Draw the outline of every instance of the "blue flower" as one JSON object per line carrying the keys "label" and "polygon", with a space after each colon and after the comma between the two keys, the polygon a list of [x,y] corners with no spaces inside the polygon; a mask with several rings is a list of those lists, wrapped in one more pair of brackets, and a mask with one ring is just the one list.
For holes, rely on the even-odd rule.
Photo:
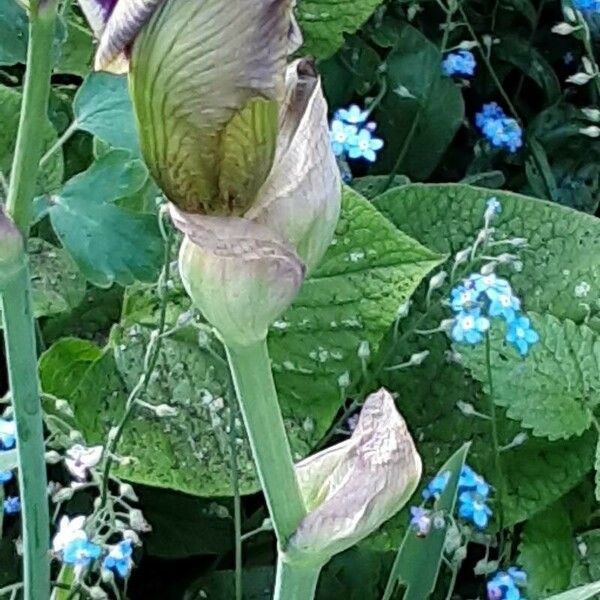
{"label": "blue flower", "polygon": [[569,65],[575,62],[575,57],[573,53],[574,52],[568,51],[563,56],[563,62],[565,65]]}
{"label": "blue flower", "polygon": [[418,537],[425,537],[430,531],[432,523],[432,519],[429,511],[420,507],[412,506],[410,510],[411,517],[410,522],[410,527],[415,530]]}
{"label": "blue flower", "polygon": [[333,152],[337,156],[341,156],[345,154],[348,149],[348,142],[351,136],[353,136],[357,133],[357,129],[354,125],[349,125],[338,119],[334,119],[331,124],[330,133]]}
{"label": "blue flower", "polygon": [[516,347],[516,348],[522,356],[527,356],[530,346],[531,346],[539,341],[539,335],[531,326],[530,320],[524,316],[518,316],[508,324],[508,330],[506,336],[506,341]]}
{"label": "blue flower", "polygon": [[13,476],[13,475],[12,471],[0,471],[0,484],[3,484],[8,482],[12,480]]}
{"label": "blue flower", "polygon": [[582,12],[596,12],[600,11],[600,0],[573,0],[573,7]]}
{"label": "blue flower", "polygon": [[492,514],[492,511],[486,503],[484,498],[475,492],[469,491],[464,491],[459,496],[459,506],[458,515],[462,518],[471,521],[474,525],[480,529],[484,529],[487,525]]}
{"label": "blue flower", "polygon": [[501,571],[497,572],[487,583],[487,595],[489,600],[520,600],[522,597],[519,587],[526,584],[527,576],[524,571],[511,566],[507,572]]}
{"label": "blue flower", "polygon": [[347,109],[339,109],[335,114],[335,119],[340,119],[350,124],[357,125],[364,123],[369,116],[369,112],[361,110],[358,105],[354,104]]}
{"label": "blue flower", "polygon": [[14,448],[16,444],[16,426],[14,421],[0,418],[0,450],[6,450]]}
{"label": "blue flower", "polygon": [[489,102],[491,103],[484,104],[480,112],[476,114],[475,118],[475,122],[478,128],[482,130],[484,126],[488,121],[502,118],[507,117],[503,109],[495,102]]}
{"label": "blue flower", "polygon": [[490,299],[490,294],[494,295],[496,293],[512,295],[512,289],[510,284],[506,279],[500,278],[494,273],[485,274],[473,273],[465,282],[465,286],[468,288],[473,287],[478,294],[483,293]]}
{"label": "blue flower", "polygon": [[494,215],[500,214],[502,210],[501,204],[495,196],[488,199],[486,203],[486,213],[490,213]]}
{"label": "blue flower", "polygon": [[482,110],[476,114],[475,121],[476,125],[489,142],[494,146],[507,149],[512,153],[522,146],[522,130],[516,120],[507,116],[497,103],[493,102],[483,105]]}
{"label": "blue flower", "polygon": [[464,285],[460,285],[451,290],[450,299],[452,310],[455,312],[459,312],[477,307],[477,303],[479,294],[473,287],[467,287]]}
{"label": "blue flower", "polygon": [[4,510],[5,514],[15,514],[20,512],[21,508],[21,502],[19,497],[12,497],[8,496],[3,502]]}
{"label": "blue flower", "polygon": [[442,69],[445,74],[449,76],[455,75],[470,76],[474,74],[476,66],[476,61],[473,53],[467,50],[461,50],[457,52],[448,54],[442,62]]}
{"label": "blue flower", "polygon": [[489,495],[491,488],[490,486],[481,475],[477,474],[472,468],[467,465],[464,465],[459,476],[459,494],[465,491],[474,491],[480,496],[484,498]]}
{"label": "blue flower", "polygon": [[350,159],[364,158],[370,162],[375,162],[377,157],[376,152],[382,148],[384,144],[383,140],[373,137],[370,131],[366,129],[361,129],[356,135],[352,135],[348,142],[348,155]]}
{"label": "blue flower", "polygon": [[62,560],[65,564],[73,566],[78,570],[81,571],[100,556],[101,552],[101,547],[89,541],[86,539],[75,539],[64,547],[62,554]]}
{"label": "blue flower", "polygon": [[102,564],[102,568],[117,574],[122,578],[126,578],[129,574],[132,564],[132,544],[130,540],[124,540],[112,547],[109,553],[104,559]]}
{"label": "blue flower", "polygon": [[492,287],[488,291],[488,297],[490,298],[489,315],[492,317],[502,316],[508,324],[515,319],[520,308],[521,304],[519,299],[510,292],[501,292]]}
{"label": "blue flower", "polygon": [[445,489],[447,485],[451,475],[449,471],[447,471],[437,475],[431,480],[422,493],[423,498],[427,500],[431,498],[438,499]]}
{"label": "blue flower", "polygon": [[453,327],[451,333],[452,338],[457,342],[463,342],[471,344],[478,344],[483,338],[483,334],[490,328],[490,320],[481,316],[481,311],[478,307],[470,310],[459,313],[455,318]]}

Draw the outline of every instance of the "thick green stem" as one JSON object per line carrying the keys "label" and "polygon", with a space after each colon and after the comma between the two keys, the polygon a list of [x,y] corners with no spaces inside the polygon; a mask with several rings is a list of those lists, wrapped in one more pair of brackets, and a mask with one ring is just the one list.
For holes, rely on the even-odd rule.
{"label": "thick green stem", "polygon": [[262,341],[248,346],[227,346],[226,348],[236,391],[259,477],[280,547],[285,548],[286,542],[296,530],[306,511],[295,474],[292,457],[281,414],[271,370],[266,341]]}
{"label": "thick green stem", "polygon": [[278,562],[274,596],[274,600],[313,600],[315,593],[321,568],[287,563],[280,559]]}
{"label": "thick green stem", "polygon": [[16,423],[20,490],[22,508],[24,596],[27,600],[47,599],[50,595],[49,534],[49,520],[42,412],[39,394],[37,372],[37,358],[30,292],[30,279],[26,256],[23,250],[22,265],[4,285],[1,302],[4,326],[4,335],[14,418]]}
{"label": "thick green stem", "polygon": [[52,46],[55,30],[57,7],[57,0],[45,0],[41,2],[30,2],[31,10],[29,32],[29,41],[23,101],[21,109],[19,127],[11,173],[11,179],[6,209],[26,240],[29,229],[32,200],[34,196],[39,163],[41,156],[43,138],[40,134],[47,119],[47,112],[52,64]]}

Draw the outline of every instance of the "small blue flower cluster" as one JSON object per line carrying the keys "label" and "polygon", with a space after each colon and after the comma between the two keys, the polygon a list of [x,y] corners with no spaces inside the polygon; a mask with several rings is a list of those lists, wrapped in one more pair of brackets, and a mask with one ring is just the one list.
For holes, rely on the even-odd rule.
{"label": "small blue flower cluster", "polygon": [[[53,539],[53,549],[55,554],[64,564],[72,567],[79,577],[90,565],[102,556],[103,548],[98,544],[91,541],[84,529],[85,517],[79,516],[73,518],[63,517],[60,522],[59,529]],[[102,570],[126,578],[129,574],[133,564],[132,556],[133,552],[131,539],[124,539],[118,543],[109,547],[102,561]]]}
{"label": "small blue flower cluster", "polygon": [[448,53],[442,62],[442,69],[445,74],[449,76],[459,75],[460,76],[473,76],[476,68],[476,60],[472,52],[465,50],[460,50],[457,52]]}
{"label": "small blue flower cluster", "polygon": [[458,516],[473,523],[478,529],[484,529],[487,525],[492,514],[492,511],[486,503],[490,493],[491,488],[484,478],[467,465],[464,465],[460,473],[458,489]]}
{"label": "small blue flower cluster", "polygon": [[[457,492],[458,498],[458,517],[473,523],[476,527],[482,529],[486,527],[492,514],[490,507],[486,504],[491,488],[484,478],[465,464],[460,472]],[[426,508],[413,506],[410,510],[411,514],[410,527],[415,530],[419,537],[427,536],[432,524],[432,512]],[[451,473],[447,471],[439,474],[431,480],[422,492],[422,496],[425,501],[433,501],[438,500],[448,484]]]}
{"label": "small blue flower cluster", "polygon": [[494,146],[500,148],[504,148],[512,152],[516,152],[522,145],[522,130],[516,120],[507,116],[502,108],[495,102],[491,102],[483,105],[482,110],[476,114],[475,121],[476,125],[487,140]]}
{"label": "small blue flower cluster", "polygon": [[586,13],[600,12],[600,0],[573,0],[573,5],[575,9],[580,11]]}
{"label": "small blue flower cluster", "polygon": [[[0,453],[5,452],[14,448],[16,444],[16,429],[15,422],[11,420],[0,418]],[[19,497],[8,496],[3,502],[3,509],[6,514],[15,514],[21,511],[21,503]],[[13,478],[13,471],[0,471],[0,484],[4,484],[10,482]]]}
{"label": "small blue flower cluster", "polygon": [[373,121],[367,122],[369,111],[363,111],[355,104],[346,109],[339,109],[334,115],[330,128],[330,133],[333,152],[339,158],[357,159],[362,158],[370,162],[375,162],[378,152],[384,145],[383,140],[372,136],[377,126]]}
{"label": "small blue flower cluster", "polygon": [[526,356],[531,346],[539,341],[539,335],[533,328],[529,319],[520,313],[521,303],[514,293],[509,282],[493,273],[488,274],[474,273],[451,291],[450,300],[451,309],[456,313],[451,332],[452,339],[457,342],[475,345],[481,342],[485,333],[489,330],[491,323],[490,318],[501,317],[507,323],[506,341],[515,347],[522,356]]}
{"label": "small blue flower cluster", "polygon": [[488,600],[522,600],[521,588],[527,584],[527,574],[522,570],[515,567],[511,567],[506,571],[499,571],[487,582],[487,594]]}

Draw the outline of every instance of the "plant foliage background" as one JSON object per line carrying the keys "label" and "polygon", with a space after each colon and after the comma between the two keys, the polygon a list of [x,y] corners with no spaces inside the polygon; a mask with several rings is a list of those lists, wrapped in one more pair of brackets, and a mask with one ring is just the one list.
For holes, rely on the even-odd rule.
{"label": "plant foliage background", "polygon": [[[600,175],[598,45],[600,14],[588,12],[589,43],[578,29],[561,36],[551,28],[568,21],[568,0],[451,0],[448,6],[433,1],[375,0],[298,0],[297,13],[306,38],[302,52],[316,57],[332,112],[353,103],[370,107],[384,146],[375,163],[353,162],[334,245],[293,306],[271,329],[268,348],[295,457],[301,458],[325,441],[344,435],[343,410],[383,384],[394,392],[431,476],[467,440],[472,442],[468,461],[496,487],[487,422],[465,413],[465,405],[485,413],[487,389],[483,350],[457,348],[446,336],[417,334],[434,328],[447,316],[439,300],[450,292],[450,283],[436,291],[439,301],[427,303],[428,277],[477,237],[487,200],[495,195],[503,207],[495,222],[497,239],[527,238],[520,269],[510,275],[542,340],[525,362],[509,351],[500,336],[492,344],[503,465],[508,487],[501,509],[514,560],[529,573],[528,598],[541,598],[600,578],[598,407],[600,398],[600,223],[597,219]],[[72,422],[89,444],[102,443],[142,373],[145,348],[160,319],[160,290],[155,284],[163,264],[163,244],[157,218],[159,193],[140,158],[125,78],[89,71],[94,42],[75,4],[66,1],[55,36],[53,85],[47,124],[41,132],[46,153],[38,183],[31,254],[35,311],[39,323],[40,375],[48,416],[57,413],[55,398],[68,401]],[[134,486],[151,527],[129,586],[130,598],[233,598],[233,498],[243,495],[243,532],[257,530],[266,516],[234,399],[222,347],[192,308],[173,268],[167,284],[167,327],[177,330],[165,341],[144,401],[174,406],[178,415],[167,419],[141,411],[129,423],[118,453],[133,458],[116,471]],[[336,558],[325,570],[317,598],[380,598],[408,522],[404,511],[359,546]],[[8,178],[17,129],[27,37],[27,18],[16,0],[1,0],[0,15],[0,174]],[[264,598],[273,578],[272,534],[263,530],[244,543],[244,587],[247,598]],[[475,124],[475,113],[494,100],[523,127],[523,147],[513,154],[487,144]],[[484,595],[484,546],[471,543],[454,594],[467,599]],[[0,549],[0,587],[18,579],[17,518],[5,518]],[[440,69],[444,54],[463,43],[478,60],[474,77],[450,78]],[[387,370],[426,349],[430,354],[422,364],[409,369]],[[82,510],[91,500],[82,492],[67,502],[66,512]],[[451,570],[444,569],[433,596],[444,596]],[[55,466],[50,479],[65,484],[69,479]],[[399,320],[398,309],[412,298],[408,317]],[[591,76],[582,84],[573,81],[578,72]]]}

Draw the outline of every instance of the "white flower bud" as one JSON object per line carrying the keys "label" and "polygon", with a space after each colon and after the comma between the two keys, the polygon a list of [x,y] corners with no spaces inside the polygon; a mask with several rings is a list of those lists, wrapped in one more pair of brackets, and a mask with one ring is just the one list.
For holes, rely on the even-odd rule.
{"label": "white flower bud", "polygon": [[134,530],[130,529],[125,529],[122,533],[123,539],[126,540],[130,540],[133,544],[137,546],[141,545],[141,539],[140,537]]}
{"label": "white flower bud", "polygon": [[108,600],[108,596],[106,592],[99,586],[94,586],[86,590],[91,600]]}
{"label": "white flower bud", "polygon": [[587,74],[582,72],[579,72],[569,77],[565,80],[569,83],[572,83],[578,85],[583,85],[587,83],[592,79],[592,75]]}
{"label": "white flower bud", "polygon": [[133,488],[130,484],[126,483],[121,483],[119,486],[119,495],[124,498],[125,498],[134,502],[138,502],[138,497]]}
{"label": "white flower bud", "polygon": [[440,271],[432,277],[429,281],[429,290],[432,291],[438,289],[443,286],[448,274],[446,271]]}
{"label": "white flower bud", "polygon": [[70,404],[66,400],[57,398],[55,404],[56,410],[60,412],[69,417],[74,417],[74,413],[72,408]]}
{"label": "white flower bud", "polygon": [[587,127],[579,129],[579,132],[582,134],[592,138],[596,138],[600,136],[600,127],[593,125]]}
{"label": "white flower bud", "polygon": [[587,56],[583,56],[582,58],[582,62],[584,69],[585,72],[593,77],[596,73],[596,69],[595,65]]}
{"label": "white flower bud", "polygon": [[551,32],[561,35],[568,35],[574,32],[575,28],[569,24],[564,22],[562,22],[552,27]]}
{"label": "white flower bud", "polygon": [[495,268],[495,263],[491,262],[483,265],[480,271],[482,275],[488,275],[494,272]]}
{"label": "white flower bud", "polygon": [[152,528],[146,520],[143,515],[142,511],[138,509],[133,509],[129,511],[129,522],[132,529],[136,531],[141,533],[148,532],[152,530]]}
{"label": "white flower bud", "polygon": [[418,366],[422,364],[426,359],[429,355],[431,353],[427,350],[417,353],[415,353],[410,357],[409,362],[409,366]]}
{"label": "white flower bud", "polygon": [[574,10],[569,6],[564,4],[563,9],[563,13],[566,19],[572,22],[576,22],[577,21],[577,17]]}
{"label": "white flower bud", "polygon": [[407,301],[403,303],[398,307],[396,315],[398,319],[402,319],[407,317],[409,313],[411,304],[411,300],[407,300]]}
{"label": "white flower bud", "polygon": [[52,501],[55,503],[61,503],[69,500],[73,497],[75,490],[69,487],[65,487],[56,492],[52,497]]}
{"label": "white flower bud", "polygon": [[595,108],[582,108],[581,110],[584,115],[590,120],[594,122],[600,122],[600,110]]}
{"label": "white flower bud", "polygon": [[349,387],[350,383],[350,373],[347,370],[338,377],[338,385],[341,389],[345,389]]}
{"label": "white flower bud", "polygon": [[358,349],[357,354],[359,358],[360,359],[365,361],[369,359],[371,354],[369,342],[365,340],[364,340],[360,342]]}
{"label": "white flower bud", "polygon": [[178,411],[176,408],[166,404],[161,404],[154,407],[154,411],[157,416],[161,418],[166,417],[174,417],[178,415]]}
{"label": "white flower bud", "polygon": [[350,547],[368,535],[402,508],[416,489],[421,475],[422,464],[404,420],[396,409],[393,397],[383,389],[368,397],[363,406],[357,426],[350,439],[306,459],[296,466],[298,481],[309,513],[302,521],[286,547],[286,557],[291,560],[302,559],[325,563],[334,555]]}
{"label": "white flower bud", "polygon": [[470,50],[477,47],[478,43],[474,41],[467,40],[463,40],[458,46],[459,49],[468,50]]}
{"label": "white flower bud", "polygon": [[45,462],[52,465],[57,464],[62,460],[62,456],[57,452],[53,450],[52,450],[45,452]]}
{"label": "white flower bud", "polygon": [[471,252],[472,248],[466,248],[456,253],[454,261],[454,264],[457,265],[463,264],[465,262],[469,259]]}

